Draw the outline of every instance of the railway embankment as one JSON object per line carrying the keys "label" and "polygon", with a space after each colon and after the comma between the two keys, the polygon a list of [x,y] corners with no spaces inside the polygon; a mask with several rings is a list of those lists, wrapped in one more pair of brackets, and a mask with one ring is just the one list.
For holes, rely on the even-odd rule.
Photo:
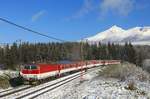
{"label": "railway embankment", "polygon": [[71,82],[64,86],[56,89],[48,93],[46,93],[36,98],[38,99],[42,98],[61,99],[149,99],[150,97],[150,74],[141,68],[129,63],[122,63],[124,64],[116,65],[110,65],[102,67],[98,69],[93,70],[93,72],[89,73],[84,76],[83,75],[83,79],[82,83],[78,80]]}
{"label": "railway embankment", "polygon": [[[50,88],[58,85],[51,86],[48,88],[46,83],[35,87],[23,90],[19,92],[20,91],[18,91],[11,96],[19,97],[18,96],[20,92],[20,96],[21,95],[30,93],[30,95],[25,96],[27,97],[32,96],[30,97],[37,96],[33,98],[40,99],[149,99],[150,97],[150,74],[141,68],[129,63],[122,63],[124,64],[112,65],[100,66],[96,68],[93,68],[87,71],[85,75],[82,75],[82,72],[79,78],[75,79],[63,84],[64,85],[59,86],[55,88]],[[44,90],[41,90],[37,91],[37,90],[41,88]],[[54,90],[46,91],[50,89],[49,88],[53,89]],[[33,94],[34,90],[35,90],[38,92],[34,93]],[[8,91],[7,91],[3,93],[8,93]],[[51,82],[46,82],[49,83],[53,83]],[[27,88],[24,86],[23,86],[23,87]]]}

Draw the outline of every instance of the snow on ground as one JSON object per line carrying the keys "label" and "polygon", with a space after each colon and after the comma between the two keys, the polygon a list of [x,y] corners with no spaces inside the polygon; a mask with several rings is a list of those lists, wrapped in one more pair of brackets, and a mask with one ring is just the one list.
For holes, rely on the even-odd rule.
{"label": "snow on ground", "polygon": [[6,70],[0,70],[0,76],[9,76],[10,78],[14,78],[19,76],[19,71]]}
{"label": "snow on ground", "polygon": [[36,98],[39,99],[149,99],[150,97],[150,83],[148,82],[143,82],[137,81],[136,84],[137,89],[135,90],[129,90],[125,89],[125,85],[126,87],[128,83],[127,81],[121,81],[117,79],[111,78],[105,78],[101,76],[97,75],[99,74],[99,69],[97,69],[92,72],[87,74],[83,77],[82,82],[79,81],[81,81],[80,79],[72,81],[73,82],[68,83],[65,85],[55,89],[52,91],[46,93]]}

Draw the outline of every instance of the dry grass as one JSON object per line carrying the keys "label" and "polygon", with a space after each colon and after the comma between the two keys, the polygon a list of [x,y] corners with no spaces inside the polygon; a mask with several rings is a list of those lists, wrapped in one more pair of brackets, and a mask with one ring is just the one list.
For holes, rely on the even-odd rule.
{"label": "dry grass", "polygon": [[135,87],[135,83],[132,81],[128,83],[127,86],[124,87],[125,89],[130,90],[136,90],[138,88]]}
{"label": "dry grass", "polygon": [[0,76],[0,88],[5,89],[9,87],[10,87],[10,85],[8,77]]}
{"label": "dry grass", "polygon": [[150,74],[145,71],[144,71],[139,67],[135,66],[134,64],[124,63],[123,64],[115,65],[110,65],[105,67],[100,71],[100,75],[105,77],[109,77],[116,78],[121,80],[125,80],[130,78],[130,79],[142,81],[146,81],[150,79]]}
{"label": "dry grass", "polygon": [[137,95],[143,95],[144,96],[148,94],[144,91],[137,88],[135,82],[133,81],[129,81],[131,82],[128,82],[127,86],[123,87],[127,90],[131,90],[132,91],[136,90]]}
{"label": "dry grass", "polygon": [[127,77],[126,76],[130,74],[129,70],[128,69],[128,68],[123,65],[110,65],[105,67],[104,67],[102,71],[100,73],[101,76],[108,77],[117,78],[123,80]]}

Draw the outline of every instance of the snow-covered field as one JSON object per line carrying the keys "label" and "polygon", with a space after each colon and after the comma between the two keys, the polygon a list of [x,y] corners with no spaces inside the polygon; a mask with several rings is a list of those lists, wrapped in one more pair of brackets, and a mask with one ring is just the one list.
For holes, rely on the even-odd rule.
{"label": "snow-covered field", "polygon": [[100,76],[99,75],[99,70],[101,69],[97,69],[92,72],[87,74],[84,76],[83,77],[82,82],[79,81],[81,81],[80,79],[72,81],[73,82],[68,83],[65,85],[55,89],[53,91],[49,92],[46,93],[36,98],[39,99],[149,99],[150,97],[150,85],[149,81],[142,81],[142,82],[137,80],[135,83],[136,89],[134,90],[129,90],[124,87],[128,86],[129,80],[122,81],[118,79],[112,78],[108,78]]}
{"label": "snow-covered field", "polygon": [[6,70],[0,70],[0,76],[9,76],[10,78],[14,78],[19,76],[19,71]]}

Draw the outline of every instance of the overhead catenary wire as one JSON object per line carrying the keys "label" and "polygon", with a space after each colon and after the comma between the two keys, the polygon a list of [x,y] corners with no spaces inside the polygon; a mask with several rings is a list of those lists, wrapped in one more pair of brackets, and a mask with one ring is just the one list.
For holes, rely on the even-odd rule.
{"label": "overhead catenary wire", "polygon": [[17,24],[6,19],[0,17],[0,20],[4,22],[17,27],[22,29],[33,33],[41,36],[46,37],[50,39],[51,39],[63,42],[69,42],[65,40],[64,40],[54,37],[41,33],[37,31],[31,29]]}

